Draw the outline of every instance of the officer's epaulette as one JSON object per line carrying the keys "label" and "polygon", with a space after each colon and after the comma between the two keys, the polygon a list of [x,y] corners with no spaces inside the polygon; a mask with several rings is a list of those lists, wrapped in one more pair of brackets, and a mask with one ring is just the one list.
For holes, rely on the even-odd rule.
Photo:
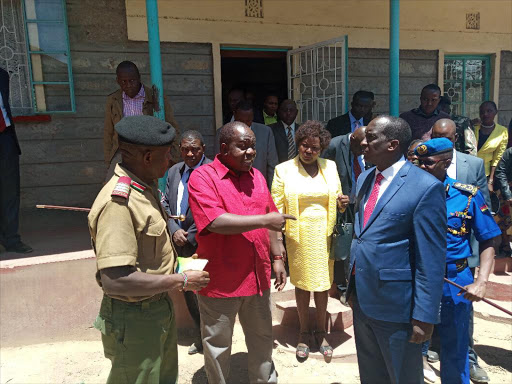
{"label": "officer's epaulette", "polygon": [[453,187],[460,190],[467,192],[474,196],[477,194],[478,189],[479,188],[475,186],[470,184],[464,184],[459,182],[455,182],[454,184],[453,182]]}
{"label": "officer's epaulette", "polygon": [[130,193],[130,187],[141,193],[145,191],[146,187],[132,180],[127,176],[120,176],[117,183],[112,192],[110,196],[118,196],[127,199]]}

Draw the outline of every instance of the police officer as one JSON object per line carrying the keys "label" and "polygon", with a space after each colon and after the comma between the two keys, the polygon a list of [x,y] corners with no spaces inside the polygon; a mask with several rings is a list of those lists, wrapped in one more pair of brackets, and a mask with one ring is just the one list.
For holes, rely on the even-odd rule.
{"label": "police officer", "polygon": [[99,193],[88,217],[89,228],[97,261],[97,279],[104,292],[99,315],[94,326],[101,331],[105,356],[111,360],[112,366],[107,383],[176,383],[178,373],[175,317],[172,303],[167,292],[171,290],[198,290],[205,287],[209,281],[208,272],[190,271],[180,274],[174,274],[175,253],[167,227],[167,214],[161,205],[157,181],[166,171],[170,156],[170,146],[176,134],[172,126],[153,117],[143,115],[124,118],[114,127],[119,136],[122,163],[116,165],[115,174]]}
{"label": "police officer", "polygon": [[[481,300],[485,296],[486,286],[495,254],[495,247],[501,234],[499,227],[495,223],[480,191],[475,186],[461,183],[447,176],[447,170],[451,162],[453,153],[453,143],[445,138],[436,138],[426,142],[415,149],[421,167],[444,183],[446,190],[447,222],[447,235],[446,278],[466,288],[466,294],[448,283],[444,283],[441,305],[441,322],[438,327],[441,346],[441,382],[446,383],[470,383],[468,352],[468,335],[469,318],[472,302]],[[471,256],[470,239],[472,229],[480,245],[480,268],[476,282],[469,268],[467,258]]]}

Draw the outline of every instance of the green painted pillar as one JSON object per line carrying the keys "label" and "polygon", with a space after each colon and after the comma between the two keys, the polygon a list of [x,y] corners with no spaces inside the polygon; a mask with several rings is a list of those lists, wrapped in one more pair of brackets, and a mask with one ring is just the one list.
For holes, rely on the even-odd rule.
{"label": "green painted pillar", "polygon": [[400,29],[400,4],[399,0],[390,0],[390,26],[389,49],[389,112],[391,116],[399,116],[399,51],[400,43],[399,39]]}
{"label": "green painted pillar", "polygon": [[[162,120],[165,120],[163,84],[160,43],[159,29],[158,12],[158,4],[157,0],[146,0],[146,12],[148,36],[149,55],[150,61],[151,84],[155,87],[157,94],[157,98],[159,107],[159,111],[154,111],[154,116]],[[159,179],[159,189],[163,192],[165,192],[165,186],[167,175],[167,171],[163,178]]]}

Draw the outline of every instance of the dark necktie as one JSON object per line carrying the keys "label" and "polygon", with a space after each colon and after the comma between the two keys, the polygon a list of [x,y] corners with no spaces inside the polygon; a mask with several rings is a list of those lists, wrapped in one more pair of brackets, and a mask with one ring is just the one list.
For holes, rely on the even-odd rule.
{"label": "dark necktie", "polygon": [[377,202],[380,188],[380,185],[383,178],[384,178],[380,172],[376,177],[374,185],[364,210],[364,217],[363,228],[367,223],[372,214]]}
{"label": "dark necktie", "polygon": [[356,183],[357,181],[357,180],[362,171],[361,168],[359,161],[360,160],[356,157],[358,156],[353,155],[353,166],[355,178]]}
{"label": "dark necktie", "polygon": [[294,139],[292,133],[292,128],[289,126],[287,129],[288,150],[288,159],[293,159],[295,156],[295,144]]}

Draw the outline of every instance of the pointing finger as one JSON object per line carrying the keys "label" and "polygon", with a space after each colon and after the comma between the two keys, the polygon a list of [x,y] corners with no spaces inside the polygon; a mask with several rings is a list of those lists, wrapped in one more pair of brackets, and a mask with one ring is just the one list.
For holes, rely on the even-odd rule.
{"label": "pointing finger", "polygon": [[292,215],[288,214],[282,214],[282,216],[285,220],[286,219],[296,220],[296,217]]}

